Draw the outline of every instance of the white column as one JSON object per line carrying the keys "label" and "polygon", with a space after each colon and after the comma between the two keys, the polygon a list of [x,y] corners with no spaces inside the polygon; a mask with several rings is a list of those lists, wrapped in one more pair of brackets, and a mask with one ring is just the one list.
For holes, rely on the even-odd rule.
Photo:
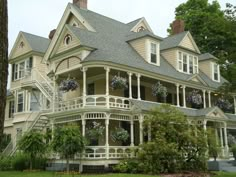
{"label": "white column", "polygon": [[106,72],[106,103],[108,109],[109,107],[109,76],[110,68],[107,67],[105,68]]}
{"label": "white column", "polygon": [[220,125],[220,142],[222,154],[223,158],[225,156],[223,148],[224,147],[223,144],[223,138],[222,127]]}
{"label": "white column", "polygon": [[82,119],[82,136],[85,137],[86,123],[86,121],[83,117]]}
{"label": "white column", "polygon": [[129,72],[128,74],[129,76],[129,98],[132,99],[132,73]]}
{"label": "white column", "polygon": [[141,75],[140,74],[136,74],[137,78],[137,86],[138,98],[136,99],[141,100],[140,87],[140,79]]}
{"label": "white column", "polygon": [[134,124],[133,117],[130,123],[130,138],[131,142],[130,146],[134,146]]}
{"label": "white column", "polygon": [[186,107],[186,90],[185,92],[186,86],[183,85],[182,87],[183,91],[183,107]]}
{"label": "white column", "polygon": [[202,90],[203,94],[203,103],[205,109],[206,107],[206,90]]}
{"label": "white column", "polygon": [[224,123],[224,133],[225,147],[225,152],[226,154],[224,155],[228,155],[228,151],[229,149],[228,145],[227,132],[227,125],[228,124]]}
{"label": "white column", "polygon": [[105,143],[106,149],[106,159],[109,159],[109,117],[108,115],[105,121],[106,131],[106,145]]}
{"label": "white column", "polygon": [[208,104],[210,108],[211,106],[211,91],[208,91]]}
{"label": "white column", "polygon": [[87,91],[87,87],[86,83],[87,85],[86,78],[86,74],[87,68],[83,68],[82,72],[83,70],[83,106],[87,105],[86,104],[86,100]]}
{"label": "white column", "polygon": [[[53,112],[55,112],[55,108],[56,104],[55,106],[56,102],[55,104],[56,100],[56,80],[54,75],[53,80],[53,98],[50,104],[51,104]],[[47,105],[46,101],[45,100],[45,105]]]}
{"label": "white column", "polygon": [[207,120],[204,120],[203,123],[203,128],[205,132],[207,130],[207,126],[206,126],[207,124]]}
{"label": "white column", "polygon": [[218,131],[216,127],[215,128],[215,134],[216,140],[216,144],[219,145],[218,138]]}
{"label": "white column", "polygon": [[143,144],[143,115],[140,115],[139,120],[139,124],[140,134],[139,132],[140,138],[140,144]]}
{"label": "white column", "polygon": [[234,96],[234,104],[235,116],[236,114],[236,96]]}
{"label": "white column", "polygon": [[176,88],[177,102],[177,106],[179,107],[180,106],[179,93],[179,84],[176,84]]}

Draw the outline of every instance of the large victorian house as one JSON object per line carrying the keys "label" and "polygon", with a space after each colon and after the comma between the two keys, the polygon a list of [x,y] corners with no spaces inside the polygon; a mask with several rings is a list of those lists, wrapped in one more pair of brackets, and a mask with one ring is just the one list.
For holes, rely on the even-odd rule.
{"label": "large victorian house", "polygon": [[[20,31],[9,57],[9,61],[12,66],[10,89],[7,102],[4,133],[11,135],[11,141],[3,153],[12,154],[16,151],[16,142],[23,133],[35,129],[43,131],[53,131],[56,126],[72,122],[77,123],[81,128],[82,135],[86,137],[86,132],[95,122],[104,127],[104,135],[90,142],[81,158],[85,168],[93,165],[106,166],[117,163],[119,159],[132,155],[130,149],[151,139],[151,135],[146,136],[143,132],[143,122],[149,111],[165,102],[170,104],[184,113],[188,118],[190,122],[194,121],[202,125],[204,129],[211,127],[215,129],[216,136],[219,137],[219,143],[222,148],[222,156],[229,157],[227,133],[233,134],[236,127],[236,96],[232,95],[231,106],[230,110],[221,109],[215,105],[219,100],[224,101],[216,91],[226,80],[221,76],[217,58],[208,53],[202,54],[189,31],[184,31],[182,21],[175,21],[173,27],[174,34],[166,38],[162,38],[154,34],[145,18],[141,18],[128,23],[123,23],[91,11],[87,9],[87,0],[74,0],[73,3],[69,3],[57,28],[50,33],[49,38],[45,38]],[[129,139],[123,142],[114,140],[112,133],[118,126],[129,132]],[[165,100],[160,96],[153,94],[155,87],[161,86],[167,89]],[[199,102],[196,107],[188,98],[190,94],[195,94]],[[62,84],[69,85],[74,84],[73,88],[62,89]],[[60,164],[61,158],[56,155],[51,157]],[[115,87],[113,82],[119,82],[119,86]]]}

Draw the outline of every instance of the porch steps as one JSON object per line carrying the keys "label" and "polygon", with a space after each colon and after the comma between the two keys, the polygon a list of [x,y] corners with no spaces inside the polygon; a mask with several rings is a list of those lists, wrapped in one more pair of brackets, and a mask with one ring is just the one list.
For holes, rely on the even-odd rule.
{"label": "porch steps", "polygon": [[220,171],[231,172],[236,172],[236,166],[234,166],[234,161],[230,160],[226,161],[219,161],[219,163]]}

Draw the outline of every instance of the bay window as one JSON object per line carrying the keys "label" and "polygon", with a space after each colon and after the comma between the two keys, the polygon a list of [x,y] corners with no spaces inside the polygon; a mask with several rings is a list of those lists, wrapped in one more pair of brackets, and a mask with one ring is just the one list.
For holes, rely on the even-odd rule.
{"label": "bay window", "polygon": [[13,64],[12,71],[12,80],[17,80],[23,78],[28,74],[26,73],[29,73],[32,67],[33,58],[31,56],[29,59]]}

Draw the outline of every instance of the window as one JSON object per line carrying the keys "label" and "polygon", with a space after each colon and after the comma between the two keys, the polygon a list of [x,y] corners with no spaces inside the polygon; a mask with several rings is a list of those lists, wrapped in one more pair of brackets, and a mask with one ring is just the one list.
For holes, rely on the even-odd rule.
{"label": "window", "polygon": [[144,31],[146,29],[142,26],[141,26],[136,30],[139,32]]}
{"label": "window", "polygon": [[28,59],[15,64],[13,64],[12,71],[12,76],[13,74],[12,80],[17,80],[23,78],[28,74],[29,74],[32,68],[33,62],[33,58],[31,57]]}
{"label": "window", "polygon": [[23,112],[24,108],[24,94],[22,93],[18,93],[17,100],[17,112]]}
{"label": "window", "polygon": [[40,110],[40,106],[39,102],[40,98],[40,92],[33,89],[31,93],[30,100],[30,111],[36,111]]}
{"label": "window", "polygon": [[13,118],[13,115],[15,111],[15,104],[14,100],[13,100],[9,102],[9,118]]}
{"label": "window", "polygon": [[151,63],[157,64],[157,45],[153,43],[151,43]]}
{"label": "window", "polygon": [[219,81],[220,76],[219,69],[219,65],[215,63],[213,63],[213,80],[215,81]]}
{"label": "window", "polygon": [[68,34],[67,34],[64,39],[64,43],[65,45],[69,45],[72,40],[72,36]]}
{"label": "window", "polygon": [[178,52],[178,67],[177,67],[180,72],[188,73],[189,74],[193,74],[198,73],[198,58],[195,56],[182,52]]}

